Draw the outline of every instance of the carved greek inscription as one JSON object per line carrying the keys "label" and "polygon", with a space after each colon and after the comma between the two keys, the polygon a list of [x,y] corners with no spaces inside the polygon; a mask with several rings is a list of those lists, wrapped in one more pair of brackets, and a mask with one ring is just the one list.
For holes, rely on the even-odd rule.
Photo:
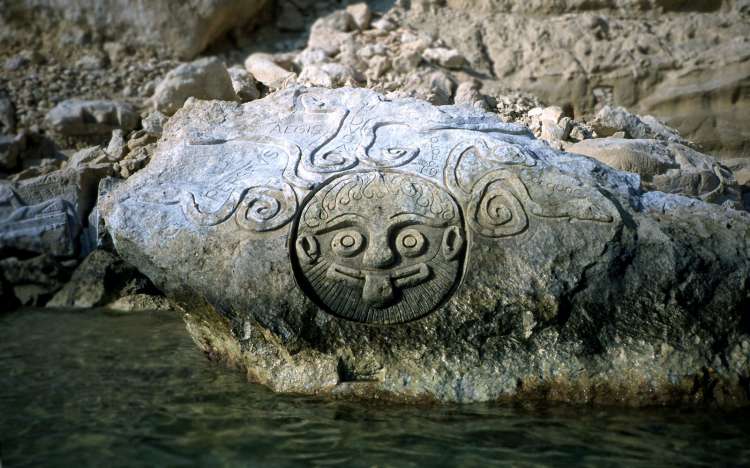
{"label": "carved greek inscription", "polygon": [[420,177],[400,172],[378,170],[352,173],[332,179],[309,197],[295,222],[290,240],[290,256],[297,281],[304,292],[321,308],[339,317],[372,324],[386,324],[406,322],[428,314],[448,299],[459,283],[466,257],[466,237],[461,209],[449,193],[435,184]]}

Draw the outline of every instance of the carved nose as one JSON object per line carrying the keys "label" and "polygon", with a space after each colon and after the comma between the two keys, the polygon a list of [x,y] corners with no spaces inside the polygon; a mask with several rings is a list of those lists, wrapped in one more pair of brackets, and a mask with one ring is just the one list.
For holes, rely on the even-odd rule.
{"label": "carved nose", "polygon": [[362,298],[364,302],[372,307],[379,308],[385,308],[393,302],[395,295],[391,280],[388,275],[383,275],[367,274],[365,280],[362,293]]}
{"label": "carved nose", "polygon": [[387,236],[383,235],[381,236],[373,236],[371,239],[362,261],[364,266],[370,268],[384,268],[389,266],[394,262],[395,258],[394,254],[387,241]]}

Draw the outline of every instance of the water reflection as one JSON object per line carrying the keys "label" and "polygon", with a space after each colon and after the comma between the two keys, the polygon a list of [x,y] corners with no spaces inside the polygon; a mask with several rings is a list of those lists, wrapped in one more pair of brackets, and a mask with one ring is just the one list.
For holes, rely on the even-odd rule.
{"label": "water reflection", "polygon": [[693,410],[627,410],[554,407],[500,407],[493,405],[411,407],[276,395],[261,387],[247,384],[241,374],[210,364],[191,342],[178,316],[169,313],[119,314],[100,310],[83,312],[69,311],[29,310],[0,317],[0,458],[5,466],[301,466],[536,466],[574,464],[578,466],[694,466],[741,465],[750,463],[750,412],[710,413]]}

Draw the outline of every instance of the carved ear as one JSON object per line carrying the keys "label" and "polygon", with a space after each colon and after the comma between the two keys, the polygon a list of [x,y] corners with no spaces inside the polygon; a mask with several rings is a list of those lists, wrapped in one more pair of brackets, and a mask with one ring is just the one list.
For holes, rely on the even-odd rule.
{"label": "carved ear", "polygon": [[300,261],[309,264],[315,263],[320,255],[318,243],[315,237],[310,235],[306,235],[297,239],[296,244],[296,251]]}
{"label": "carved ear", "polygon": [[464,246],[464,240],[457,226],[451,226],[444,231],[442,242],[442,251],[446,261],[452,261],[460,254]]}

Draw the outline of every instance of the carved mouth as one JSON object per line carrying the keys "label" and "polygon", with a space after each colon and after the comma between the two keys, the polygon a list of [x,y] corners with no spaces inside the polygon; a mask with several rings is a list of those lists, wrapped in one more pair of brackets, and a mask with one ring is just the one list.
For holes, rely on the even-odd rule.
{"label": "carved mouth", "polygon": [[397,288],[415,286],[422,283],[429,278],[430,270],[428,266],[424,263],[420,263],[410,266],[397,269],[391,272],[387,272],[372,270],[355,269],[332,263],[327,270],[327,275],[329,278],[344,281],[354,285],[358,285],[370,275],[385,277],[392,281]]}
{"label": "carved mouth", "polygon": [[326,274],[329,279],[342,281],[354,286],[362,288],[361,293],[362,301],[372,307],[380,309],[389,307],[396,302],[398,296],[397,289],[419,285],[428,279],[430,275],[430,269],[424,262],[407,267],[397,269],[391,272],[353,269],[341,265],[333,264],[329,267]]}

